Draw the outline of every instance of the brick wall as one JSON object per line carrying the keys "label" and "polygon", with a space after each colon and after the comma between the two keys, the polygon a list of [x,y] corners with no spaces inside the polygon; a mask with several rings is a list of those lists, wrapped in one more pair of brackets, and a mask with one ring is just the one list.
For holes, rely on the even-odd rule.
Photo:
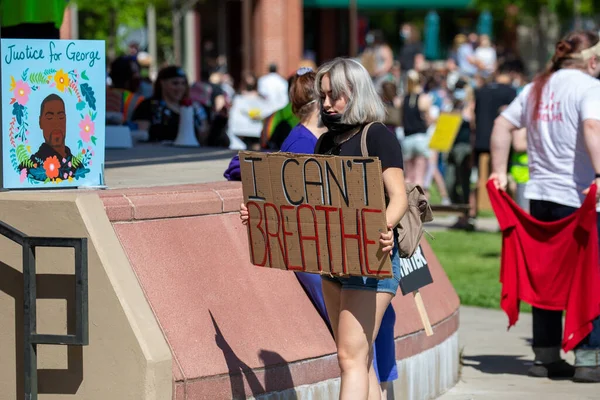
{"label": "brick wall", "polygon": [[252,39],[254,71],[258,76],[266,74],[269,64],[274,63],[278,65],[280,75],[287,76],[295,71],[302,57],[303,43],[303,0],[257,0],[255,4],[253,19],[253,41]]}

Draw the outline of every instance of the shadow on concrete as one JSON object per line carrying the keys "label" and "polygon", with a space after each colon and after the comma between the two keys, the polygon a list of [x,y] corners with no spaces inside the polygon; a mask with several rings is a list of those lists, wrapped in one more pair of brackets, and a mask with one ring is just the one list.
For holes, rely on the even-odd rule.
{"label": "shadow on concrete", "polygon": [[175,147],[170,145],[154,144],[138,144],[130,149],[107,149],[105,159],[105,168],[117,168],[177,163],[208,161],[227,159],[231,159],[238,152],[221,148],[187,148]]}
{"label": "shadow on concrete", "polygon": [[[67,358],[68,366],[66,370],[48,369],[38,369],[38,385],[40,394],[76,394],[83,380],[83,346],[68,345],[67,348]],[[75,275],[37,274],[37,299],[65,299],[67,304],[67,334],[76,334],[76,294]]]}
{"label": "shadow on concrete", "polygon": [[533,344],[533,338],[529,337],[530,338],[521,338],[528,346],[532,346]]}
{"label": "shadow on concrete", "polygon": [[464,356],[462,360],[462,365],[464,366],[473,368],[485,374],[501,374],[522,375],[526,375],[531,364],[531,361],[522,359],[523,356],[493,355],[483,355],[481,356]]}
{"label": "shadow on concrete", "polygon": [[[0,262],[0,290],[15,300],[15,349],[16,391],[18,399],[25,398],[24,389],[24,326],[23,301],[24,295],[23,274],[5,263]],[[81,346],[67,346],[68,369],[62,370],[56,370],[42,369],[38,370],[38,394],[60,394],[71,395],[76,394],[83,380],[83,350]],[[64,299],[67,303],[67,334],[75,334],[75,275],[68,275],[38,274],[36,281],[38,299]]]}
{"label": "shadow on concrete", "polygon": [[[261,350],[259,356],[265,365],[269,365],[264,369],[265,377],[265,386],[263,387],[253,370],[237,356],[226,340],[211,312],[209,312],[215,331],[215,340],[217,345],[223,352],[228,367],[231,386],[232,399],[245,399],[249,396],[257,396],[268,393],[286,390],[294,387],[291,373],[287,364],[286,360],[277,353],[265,350]],[[247,394],[245,389],[244,376],[251,393]],[[292,397],[288,396],[287,398],[294,400],[296,395]]]}
{"label": "shadow on concrete", "polygon": [[[265,369],[265,389],[266,393],[281,391],[294,388],[294,383],[286,360],[277,353],[265,350],[261,350],[259,353],[259,358],[263,361],[264,365],[270,366]],[[287,400],[296,400],[297,398],[296,394],[291,392],[285,396]]]}

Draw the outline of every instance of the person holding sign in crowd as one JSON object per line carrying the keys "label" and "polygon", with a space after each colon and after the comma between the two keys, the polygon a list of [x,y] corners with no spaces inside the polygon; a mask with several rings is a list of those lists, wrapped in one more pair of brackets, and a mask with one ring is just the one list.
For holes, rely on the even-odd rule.
{"label": "person holding sign in crowd", "polygon": [[[507,167],[512,137],[518,129],[526,128],[530,175],[524,195],[530,201],[530,213],[539,223],[535,230],[535,239],[543,245],[560,244],[554,254],[564,254],[562,265],[559,258],[538,273],[533,269],[528,277],[519,277],[519,296],[528,295],[531,290],[546,303],[555,303],[562,288],[576,296],[567,303],[567,329],[570,314],[576,318],[585,317],[578,332],[592,333],[573,344],[574,334],[568,334],[562,339],[562,311],[554,307],[533,306],[533,349],[536,359],[528,374],[537,377],[572,377],[579,382],[600,382],[600,321],[597,317],[600,312],[600,305],[594,298],[598,290],[592,290],[587,293],[575,289],[575,284],[598,284],[598,266],[595,261],[581,265],[571,265],[581,253],[597,255],[596,243],[582,244],[578,234],[563,238],[553,237],[552,244],[543,238],[551,227],[542,223],[562,220],[577,212],[583,205],[591,183],[600,186],[600,83],[596,78],[600,73],[600,45],[598,35],[593,31],[572,32],[558,43],[549,67],[524,89],[496,121],[491,138],[492,172],[490,179],[496,188],[505,191],[507,186]],[[564,288],[565,282],[557,278],[565,267],[570,271],[583,271],[579,281],[575,277],[569,281],[570,287]],[[561,340],[564,348],[575,348],[575,369],[560,357]],[[594,237],[596,227],[590,224],[589,218],[574,220],[581,232],[586,230],[585,224],[592,226],[592,234],[584,237]],[[542,281],[549,276],[553,278],[552,285],[536,280],[541,273]],[[571,242],[577,254],[567,254]],[[515,249],[504,248],[503,258]],[[537,255],[525,260],[532,263],[539,259]],[[538,250],[523,245],[523,252]],[[510,284],[503,279],[503,302],[505,297],[504,286]],[[517,224],[532,225],[530,221]]]}
{"label": "person holding sign in crowd", "polygon": [[[300,123],[294,127],[282,145],[281,151],[299,154],[312,154],[314,150],[318,140],[327,129],[319,123],[320,109],[317,104],[319,99],[315,85],[316,73],[310,68],[305,67],[298,70],[296,74],[291,80],[290,93],[290,100],[292,111],[300,119]],[[394,328],[396,315],[390,303],[384,315],[379,333],[374,341],[373,362],[377,377],[385,393],[388,383],[398,378],[398,373],[395,358]],[[315,274],[300,272],[296,272],[296,276],[322,317],[331,329],[331,324],[328,317],[322,289],[321,276]],[[243,224],[247,224],[248,218],[248,208],[242,203],[240,213]]]}
{"label": "person holding sign in crowd", "polygon": [[319,140],[315,149],[315,153],[345,156],[361,156],[361,137],[367,124],[372,123],[367,138],[368,154],[381,160],[384,189],[389,199],[386,210],[387,231],[380,234],[380,245],[383,253],[389,253],[392,261],[393,277],[385,279],[354,277],[343,278],[323,276],[322,287],[328,314],[334,332],[338,353],[338,360],[341,371],[341,386],[340,399],[381,399],[381,392],[372,363],[372,345],[378,334],[384,314],[398,289],[400,276],[400,261],[398,253],[398,236],[394,228],[406,212],[408,204],[404,179],[402,149],[395,135],[382,124],[385,119],[385,108],[365,68],[358,62],[351,59],[338,58],[323,65],[317,73],[316,80],[321,120],[328,130]]}

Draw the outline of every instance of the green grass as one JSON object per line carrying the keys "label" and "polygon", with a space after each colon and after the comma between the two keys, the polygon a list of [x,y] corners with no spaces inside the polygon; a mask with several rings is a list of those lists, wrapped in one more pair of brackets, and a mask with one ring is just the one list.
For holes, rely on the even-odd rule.
{"label": "green grass", "polygon": [[[430,244],[458,294],[462,304],[487,308],[499,308],[500,304],[501,285],[499,281],[501,242],[501,233],[495,233],[453,231],[433,232],[435,239],[427,238]],[[530,311],[530,307],[522,303],[521,309],[526,312]]]}

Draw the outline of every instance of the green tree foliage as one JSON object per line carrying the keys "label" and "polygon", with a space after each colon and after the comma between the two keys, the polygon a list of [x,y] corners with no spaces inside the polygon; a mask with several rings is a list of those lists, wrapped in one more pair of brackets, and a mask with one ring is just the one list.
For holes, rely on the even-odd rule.
{"label": "green tree foliage", "polygon": [[149,4],[154,4],[156,8],[157,24],[157,36],[159,55],[159,60],[168,60],[172,52],[173,41],[172,32],[171,6],[169,0],[76,0],[79,11],[79,31],[81,39],[87,39],[106,40],[108,57],[113,57],[123,53],[126,49],[120,47],[119,39],[117,33],[119,25],[131,29],[146,27],[146,9]]}
{"label": "green tree foliage", "polygon": [[[574,17],[576,0],[475,0],[475,6],[481,10],[488,10],[496,15],[503,15],[506,9],[510,5],[516,5],[519,9],[519,17],[537,17],[543,8],[547,8],[549,11],[557,14],[562,22],[570,20]],[[580,12],[581,16],[593,16],[600,8],[600,0],[579,0]]]}

